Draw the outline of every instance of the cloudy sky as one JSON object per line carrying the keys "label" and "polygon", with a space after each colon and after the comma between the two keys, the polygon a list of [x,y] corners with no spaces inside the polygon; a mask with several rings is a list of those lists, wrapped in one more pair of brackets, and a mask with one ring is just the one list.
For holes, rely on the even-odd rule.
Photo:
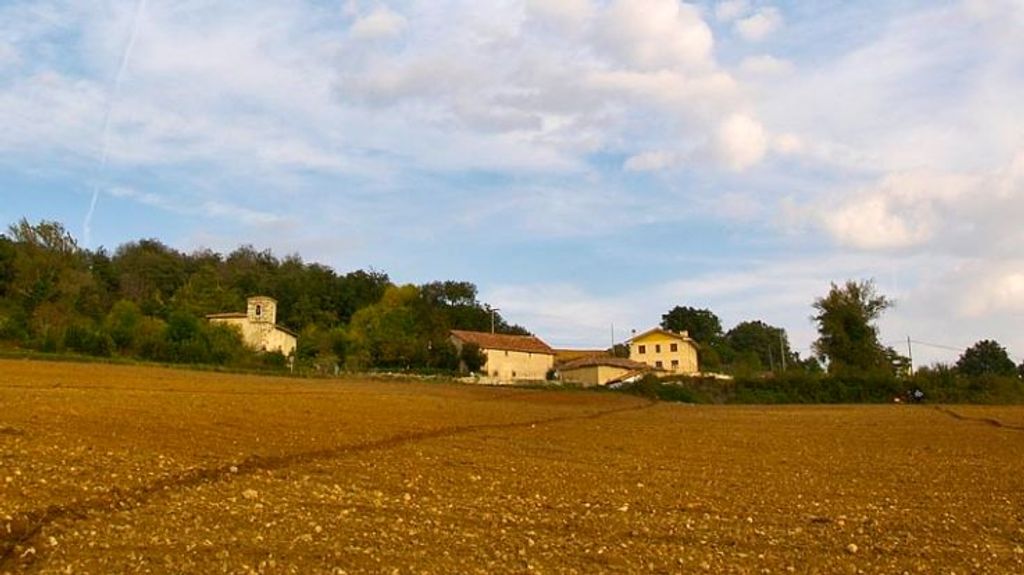
{"label": "cloudy sky", "polygon": [[[401,283],[461,278],[478,284],[484,299],[556,346],[599,346],[655,324],[675,304],[711,308],[727,327],[751,318],[785,327],[804,355],[814,336],[810,304],[834,281],[872,278],[898,305],[881,321],[883,343],[916,340],[960,349],[986,337],[999,340],[1020,362],[1024,346],[1024,0],[814,2],[631,0],[2,0],[0,12],[0,225],[25,217],[61,220],[90,249],[152,236],[185,251],[204,246],[227,252],[244,242],[328,264],[341,272],[373,266]],[[952,361],[956,350],[917,345],[915,360]]]}

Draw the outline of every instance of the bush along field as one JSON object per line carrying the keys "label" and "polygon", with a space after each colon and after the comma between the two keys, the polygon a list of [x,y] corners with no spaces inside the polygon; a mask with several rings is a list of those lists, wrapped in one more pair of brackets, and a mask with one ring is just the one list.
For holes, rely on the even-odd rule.
{"label": "bush along field", "polygon": [[976,376],[965,375],[948,368],[927,368],[909,377],[898,378],[888,374],[838,375],[814,374],[795,372],[753,377],[749,376],[726,380],[707,377],[674,376],[665,378],[650,376],[619,389],[624,392],[665,401],[712,404],[824,404],[914,402],[913,392],[920,391],[923,395],[918,401],[930,403],[1024,404],[1024,383],[1018,377],[987,374]]}

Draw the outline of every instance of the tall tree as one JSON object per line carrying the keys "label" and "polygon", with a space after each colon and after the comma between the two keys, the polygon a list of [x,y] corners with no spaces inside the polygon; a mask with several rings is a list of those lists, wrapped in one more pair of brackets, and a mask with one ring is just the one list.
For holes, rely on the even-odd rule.
{"label": "tall tree", "polygon": [[9,229],[15,244],[12,279],[6,288],[28,321],[31,331],[42,340],[46,341],[48,348],[56,347],[63,336],[63,330],[81,315],[84,294],[89,292],[94,284],[85,255],[69,232],[59,222],[43,221],[34,225],[23,219]]}
{"label": "tall tree", "polygon": [[879,343],[877,327],[873,324],[884,311],[893,305],[892,301],[877,292],[872,280],[855,281],[849,280],[841,286],[832,283],[828,294],[814,302],[813,307],[817,313],[812,317],[818,324],[819,337],[813,344],[816,354],[828,361],[830,372],[840,372],[846,370],[865,370],[890,369],[887,350]]}
{"label": "tall tree", "polygon": [[121,245],[116,251],[113,260],[122,297],[138,304],[145,314],[165,316],[169,313],[169,305],[173,295],[187,280],[185,255],[152,238]]}
{"label": "tall tree", "polygon": [[772,326],[760,321],[746,321],[738,324],[726,333],[725,339],[734,354],[735,361],[746,364],[751,368],[767,368],[771,367],[782,368],[784,356],[787,365],[796,365],[799,359],[790,351],[788,338],[784,329]]}
{"label": "tall tree", "polygon": [[711,344],[722,338],[722,327],[720,319],[714,313],[707,309],[701,309],[690,307],[677,306],[662,316],[662,320],[660,325],[663,329],[680,332],[687,331],[689,336],[701,344]]}
{"label": "tall tree", "polygon": [[1017,368],[1003,347],[994,340],[984,340],[977,342],[962,353],[956,364],[956,369],[962,374],[970,376],[995,375],[1012,377],[1016,374]]}

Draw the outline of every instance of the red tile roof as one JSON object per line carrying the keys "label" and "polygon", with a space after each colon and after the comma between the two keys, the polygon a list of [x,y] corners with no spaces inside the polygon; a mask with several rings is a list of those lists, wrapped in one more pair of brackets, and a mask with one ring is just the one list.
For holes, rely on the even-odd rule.
{"label": "red tile roof", "polygon": [[451,330],[451,335],[465,343],[476,343],[482,349],[490,349],[554,355],[554,350],[538,338],[534,336],[511,335],[459,330]]}

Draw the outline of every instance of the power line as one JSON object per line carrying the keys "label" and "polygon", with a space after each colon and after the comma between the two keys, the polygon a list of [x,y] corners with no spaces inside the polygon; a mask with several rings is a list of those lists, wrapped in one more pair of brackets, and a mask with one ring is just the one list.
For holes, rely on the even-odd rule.
{"label": "power line", "polygon": [[963,352],[967,350],[964,348],[949,346],[941,344],[938,344],[916,340],[911,339],[910,341],[913,343],[930,347],[959,352]]}

